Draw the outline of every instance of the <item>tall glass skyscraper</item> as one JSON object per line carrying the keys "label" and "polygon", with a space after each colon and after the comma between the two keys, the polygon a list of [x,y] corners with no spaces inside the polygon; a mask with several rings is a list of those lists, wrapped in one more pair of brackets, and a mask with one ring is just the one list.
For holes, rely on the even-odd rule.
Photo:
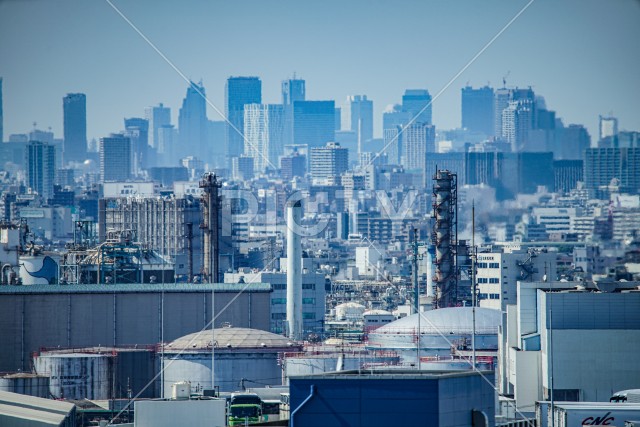
{"label": "tall glass skyscraper", "polygon": [[486,86],[476,89],[466,85],[461,91],[462,121],[462,127],[475,132],[481,132],[488,137],[494,135],[494,93],[493,88]]}
{"label": "tall glass skyscraper", "polygon": [[204,161],[209,161],[210,154],[207,149],[207,139],[208,121],[206,113],[206,97],[205,89],[201,82],[198,84],[191,82],[179,112],[179,139],[180,143],[178,153],[177,153],[180,158],[192,155],[197,157]]}
{"label": "tall glass skyscraper", "polygon": [[294,75],[293,79],[286,80],[282,82],[282,104],[286,106],[293,104],[293,102],[298,101],[304,101],[306,98],[305,80],[300,79],[296,79]]}
{"label": "tall glass skyscraper", "polygon": [[283,143],[285,122],[284,106],[277,104],[246,104],[244,112],[244,133],[246,138],[244,142],[244,150],[245,156],[253,158],[254,168],[256,171],[265,172],[268,168],[276,170],[279,163],[279,156],[283,155],[284,147]]}
{"label": "tall glass skyscraper", "polygon": [[247,104],[262,104],[261,89],[261,80],[257,77],[229,77],[226,83],[225,90],[225,114],[229,122],[226,127],[226,138],[227,152],[229,157],[237,157],[243,153],[244,147],[244,106]]}
{"label": "tall glass skyscraper", "polygon": [[148,156],[148,138],[149,124],[148,120],[141,118],[124,118],[125,136],[129,137],[131,141],[133,172],[136,176],[143,171],[142,170],[150,167]]}
{"label": "tall glass skyscraper", "polygon": [[158,149],[158,129],[171,123],[171,112],[170,108],[166,107],[161,103],[156,106],[152,106],[145,108],[145,117],[149,123],[149,138],[148,142],[151,147]]}
{"label": "tall glass skyscraper", "polygon": [[431,125],[432,123],[432,115],[431,96],[428,90],[424,89],[407,89],[402,98],[402,111],[410,113],[414,123],[421,123]]}
{"label": "tall glass skyscraper", "polygon": [[86,117],[86,95],[81,93],[72,93],[66,95],[63,99],[63,120],[64,130],[63,153],[64,163],[73,162],[83,162],[87,157],[87,140]]}
{"label": "tall glass skyscraper", "polygon": [[373,138],[373,104],[372,100],[367,99],[366,95],[357,95],[353,96],[348,96],[341,109],[341,121],[343,130],[350,130],[356,133],[359,148],[358,151],[362,151],[362,145]]}
{"label": "tall glass skyscraper", "polygon": [[309,148],[323,146],[327,143],[335,140],[335,101],[294,101],[290,109],[292,118],[290,124],[290,129],[292,137],[292,143],[299,145],[307,145]]}
{"label": "tall glass skyscraper", "polygon": [[35,141],[30,141],[27,147],[26,160],[27,164],[26,167],[27,183],[30,188],[35,191],[46,201],[53,196],[53,188],[55,176],[55,147],[45,142]]}

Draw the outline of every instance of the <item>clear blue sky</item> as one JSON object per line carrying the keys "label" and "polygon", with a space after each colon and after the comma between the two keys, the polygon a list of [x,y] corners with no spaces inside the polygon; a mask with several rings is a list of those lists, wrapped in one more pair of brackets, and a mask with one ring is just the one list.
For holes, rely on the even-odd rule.
{"label": "clear blue sky", "polygon": [[[526,1],[426,0],[399,1],[365,0],[281,1],[234,0],[226,1],[192,1],[114,0],[114,4],[188,76],[196,80],[202,79],[212,102],[224,111],[224,82],[229,75],[256,75],[262,78],[264,102],[280,102],[280,82],[294,73],[307,81],[308,99],[335,99],[338,105],[349,94],[367,94],[374,102],[377,136],[381,130],[381,113],[386,105],[399,102],[405,88],[427,88],[434,95],[525,5]],[[50,126],[59,137],[62,133],[62,97],[69,92],[85,92],[88,100],[88,136],[96,138],[121,129],[123,117],[142,116],[144,107],[161,101],[173,108],[174,121],[187,86],[180,76],[118,16],[105,0],[0,0],[0,76],[4,77],[5,134],[27,132],[35,121],[42,130]],[[612,113],[620,119],[620,128],[640,131],[640,2],[636,0],[535,0],[531,6],[433,105],[435,126],[445,129],[460,126],[460,88],[467,84],[500,86],[503,75],[510,71],[508,85],[531,86],[566,123],[584,123],[595,137],[598,114]],[[209,118],[220,119],[211,108]]]}

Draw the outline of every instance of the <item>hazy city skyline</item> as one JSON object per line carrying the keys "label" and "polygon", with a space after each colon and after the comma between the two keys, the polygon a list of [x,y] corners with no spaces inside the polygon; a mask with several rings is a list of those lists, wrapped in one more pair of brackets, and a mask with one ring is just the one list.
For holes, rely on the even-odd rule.
{"label": "hazy city skyline", "polygon": [[[462,2],[453,4],[436,2],[366,3],[360,1],[311,3],[302,8],[291,2],[267,3],[251,1],[227,3],[194,2],[190,5],[113,2],[187,77],[204,82],[210,101],[224,112],[224,86],[228,76],[259,76],[263,83],[263,103],[280,103],[281,82],[295,74],[307,81],[307,99],[335,99],[339,105],[348,95],[365,94],[374,102],[374,137],[382,137],[382,112],[388,104],[400,103],[405,89],[427,88],[434,97],[445,85],[528,2]],[[172,123],[177,124],[177,115],[187,84],[105,1],[82,2],[74,0],[50,2],[36,0],[28,2],[0,1],[0,74],[4,79],[4,103],[5,135],[27,132],[35,121],[42,130],[50,126],[57,136],[62,136],[62,99],[66,93],[81,92],[87,94],[88,138],[97,138],[122,129],[122,117],[143,117],[144,108],[161,102],[172,108]],[[554,2],[537,0],[433,103],[433,122],[439,130],[460,127],[460,89],[466,85],[502,87],[502,77],[508,74],[507,85],[524,87],[530,85],[566,123],[585,124],[592,136],[597,135],[597,115],[610,113],[619,118],[621,129],[640,129],[637,104],[640,82],[635,72],[640,64],[640,53],[634,43],[640,36],[640,3],[631,0],[615,2],[593,1]],[[223,119],[208,106],[209,119]]]}

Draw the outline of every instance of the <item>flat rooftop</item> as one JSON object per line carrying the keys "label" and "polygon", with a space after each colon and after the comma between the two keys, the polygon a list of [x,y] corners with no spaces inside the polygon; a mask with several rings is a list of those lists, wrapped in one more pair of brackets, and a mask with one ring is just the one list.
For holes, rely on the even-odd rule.
{"label": "flat rooftop", "polygon": [[462,377],[475,376],[483,374],[493,375],[493,371],[429,371],[407,370],[395,370],[383,369],[375,370],[354,370],[316,374],[311,375],[293,376],[289,378],[294,379],[339,379],[343,380],[356,379],[393,380],[404,379],[402,380],[413,379],[420,379],[418,380],[433,379],[458,378]]}
{"label": "flat rooftop", "polygon": [[50,285],[46,284],[30,285],[16,285],[0,286],[0,295],[7,294],[44,294],[79,293],[152,293],[164,291],[165,292],[211,292],[212,288],[217,293],[262,292],[272,292],[271,285],[267,283],[238,283],[234,284],[226,283],[202,284],[180,283],[156,284],[86,284]]}

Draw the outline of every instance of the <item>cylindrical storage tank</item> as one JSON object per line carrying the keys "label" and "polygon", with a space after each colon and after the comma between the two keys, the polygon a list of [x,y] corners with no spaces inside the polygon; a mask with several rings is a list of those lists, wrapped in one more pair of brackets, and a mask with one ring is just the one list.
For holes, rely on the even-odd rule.
{"label": "cylindrical storage tank", "polygon": [[172,384],[172,392],[171,396],[173,400],[185,399],[189,399],[191,392],[191,384],[187,381],[180,381]]}
{"label": "cylindrical storage tank", "polygon": [[[162,388],[165,396],[171,396],[173,383],[184,381],[190,382],[192,391],[197,392],[218,386],[221,392],[238,391],[244,378],[247,386],[264,385],[282,385],[282,370],[280,364],[280,355],[286,352],[298,352],[302,350],[302,346],[291,341],[286,337],[265,331],[246,328],[227,327],[195,333],[179,338],[164,346],[161,356],[161,365],[164,371]],[[213,386],[211,372],[212,360],[215,359],[214,380]]]}
{"label": "cylindrical storage tank", "polygon": [[58,272],[59,256],[43,255],[21,255],[19,258],[20,266],[19,275],[23,285],[48,284],[56,284],[58,280]]}
{"label": "cylindrical storage tank", "polygon": [[[470,345],[473,332],[473,309],[469,307],[450,307],[422,312],[419,320],[419,314],[414,314],[392,322],[369,333],[367,346],[372,349],[397,351],[405,363],[417,363],[418,350],[417,341],[418,326],[421,332],[419,341],[420,357],[446,358],[451,356],[451,346],[465,342]],[[476,307],[475,341],[477,350],[487,352],[497,352],[498,346],[498,329],[501,323],[501,314],[500,310]]]}
{"label": "cylindrical storage tank", "polygon": [[49,388],[50,384],[49,377],[46,376],[28,373],[15,373],[13,374],[7,374],[0,377],[0,391],[4,391],[21,394],[44,398],[49,398]]}
{"label": "cylindrical storage tank", "polygon": [[340,304],[335,307],[335,315],[337,320],[344,320],[357,321],[362,320],[365,309],[363,305],[356,303],[350,302]]}
{"label": "cylindrical storage tank", "polygon": [[111,369],[111,355],[101,354],[65,353],[46,352],[35,357],[35,364],[36,372],[41,375],[48,375],[50,379],[49,391],[53,398],[79,400],[83,399],[100,400],[110,399]]}

